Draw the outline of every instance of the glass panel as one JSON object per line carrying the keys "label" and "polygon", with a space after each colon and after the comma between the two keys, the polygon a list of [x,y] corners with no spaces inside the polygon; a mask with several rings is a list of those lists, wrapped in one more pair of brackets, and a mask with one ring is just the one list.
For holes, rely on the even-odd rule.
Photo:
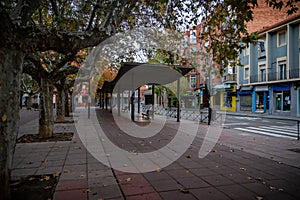
{"label": "glass panel", "polygon": [[290,106],[291,102],[290,95],[290,91],[284,91],[283,94],[283,111],[290,111]]}
{"label": "glass panel", "polygon": [[256,95],[256,110],[264,110],[264,101],[263,103],[264,96],[264,92],[257,92]]}
{"label": "glass panel", "polygon": [[286,62],[285,61],[283,62],[279,62],[279,80],[285,80],[286,78]]}
{"label": "glass panel", "polygon": [[276,109],[277,111],[281,111],[282,109],[282,94],[281,93],[277,93],[276,96]]}
{"label": "glass panel", "polygon": [[279,34],[279,39],[278,43],[280,43],[278,45],[280,46],[285,44],[286,42],[286,32],[285,31],[280,33]]}

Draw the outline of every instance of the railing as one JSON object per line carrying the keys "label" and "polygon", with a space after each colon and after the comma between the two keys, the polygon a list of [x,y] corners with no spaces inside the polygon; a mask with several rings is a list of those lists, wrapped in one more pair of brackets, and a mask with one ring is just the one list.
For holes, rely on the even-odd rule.
{"label": "railing", "polygon": [[[284,80],[288,80],[287,77],[287,73],[271,72],[267,74],[268,79],[267,80],[270,81]],[[295,69],[290,69],[289,72],[289,79],[295,79],[300,78],[299,72],[300,70],[299,68]],[[251,75],[250,78],[250,83],[265,82],[266,82],[266,78],[267,77],[260,77],[257,75]]]}
{"label": "railing", "polygon": [[299,68],[295,69],[290,69],[289,72],[289,78],[291,79],[300,78],[299,75]]}

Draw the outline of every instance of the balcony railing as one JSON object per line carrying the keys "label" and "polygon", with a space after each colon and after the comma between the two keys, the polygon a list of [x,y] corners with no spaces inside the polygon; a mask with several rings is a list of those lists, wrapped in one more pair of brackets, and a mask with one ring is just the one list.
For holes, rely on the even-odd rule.
{"label": "balcony railing", "polygon": [[229,75],[224,75],[223,78],[223,82],[233,81],[237,81],[237,74],[227,74]]}
{"label": "balcony railing", "polygon": [[300,78],[299,75],[299,70],[300,70],[298,67],[297,69],[293,69],[289,70],[289,78],[291,79]]}
{"label": "balcony railing", "polygon": [[[270,81],[287,80],[287,73],[272,72],[267,74],[268,79],[266,80]],[[299,68],[297,69],[293,69],[289,70],[288,76],[290,80],[300,78],[299,73]],[[267,82],[266,81],[265,77],[260,77],[257,75],[251,75],[250,78],[250,83],[265,82]]]}

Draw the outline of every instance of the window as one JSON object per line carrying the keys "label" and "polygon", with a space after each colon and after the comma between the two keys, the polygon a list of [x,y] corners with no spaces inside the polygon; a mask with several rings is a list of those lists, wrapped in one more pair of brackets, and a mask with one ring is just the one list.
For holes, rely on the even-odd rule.
{"label": "window", "polygon": [[281,80],[285,80],[287,76],[286,73],[287,72],[286,65],[286,61],[282,61],[278,62],[278,79]]}
{"label": "window", "polygon": [[250,54],[250,46],[249,46],[245,48],[244,51],[244,55],[246,56]]}
{"label": "window", "polygon": [[250,75],[250,71],[249,67],[245,67],[244,70],[244,79],[249,79]]}
{"label": "window", "polygon": [[195,87],[196,89],[196,76],[194,75],[190,75],[190,88],[194,89]]}
{"label": "window", "polygon": [[258,58],[261,58],[266,56],[265,41],[263,40],[259,40],[258,45]]}
{"label": "window", "polygon": [[265,82],[266,80],[266,65],[260,65],[259,67],[260,77],[259,81],[261,82]]}
{"label": "window", "polygon": [[197,39],[196,36],[197,38],[196,34],[196,30],[192,30],[191,32],[190,30],[190,43],[192,44],[196,44],[197,43]]}
{"label": "window", "polygon": [[286,45],[286,31],[280,31],[282,32],[278,32],[277,37],[278,45],[279,47],[282,46]]}
{"label": "window", "polygon": [[186,37],[185,35],[184,38],[182,40],[182,48],[187,48],[188,44],[187,45],[188,39],[187,35]]}

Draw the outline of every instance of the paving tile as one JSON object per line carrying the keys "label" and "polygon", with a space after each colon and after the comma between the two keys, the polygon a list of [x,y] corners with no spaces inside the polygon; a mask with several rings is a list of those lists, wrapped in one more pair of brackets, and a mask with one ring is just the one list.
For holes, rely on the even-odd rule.
{"label": "paving tile", "polygon": [[162,172],[153,172],[145,173],[143,174],[145,178],[149,181],[153,181],[162,180],[170,179],[172,177],[169,174],[164,171],[160,171]]}
{"label": "paving tile", "polygon": [[207,187],[209,188],[205,188],[191,189],[190,191],[197,199],[210,200],[229,200],[230,198],[223,193],[216,189],[217,188],[211,187]]}
{"label": "paving tile", "polygon": [[132,185],[125,185],[121,184],[121,186],[122,190],[125,195],[126,196],[137,195],[141,194],[154,193],[155,191],[151,185],[140,185],[136,184]]}
{"label": "paving tile", "polygon": [[191,177],[195,176],[194,174],[190,172],[190,170],[183,168],[179,169],[171,170],[166,170],[166,174],[167,172],[171,177],[175,178],[184,177]]}
{"label": "paving tile", "polygon": [[221,186],[216,188],[221,191],[231,198],[231,199],[240,200],[238,199],[248,200],[246,199],[252,200],[256,198],[257,196],[256,194],[239,185],[229,185],[225,186]]}
{"label": "paving tile", "polygon": [[231,180],[236,183],[246,183],[255,182],[256,180],[249,176],[246,175],[248,174],[234,173],[231,173],[227,174],[221,174],[225,177]]}
{"label": "paving tile", "polygon": [[163,191],[176,190],[180,189],[182,186],[176,182],[177,181],[170,179],[166,179],[168,180],[151,181],[150,183],[154,188],[155,190],[159,192]]}
{"label": "paving tile", "polygon": [[85,189],[80,189],[78,190],[72,190],[60,191],[56,191],[54,194],[53,200],[70,200],[68,199],[73,200],[86,200],[87,198],[87,190]]}
{"label": "paving tile", "polygon": [[87,181],[86,179],[80,180],[74,179],[76,180],[60,180],[57,185],[56,187],[56,191],[75,190],[82,189],[87,189],[88,187]]}
{"label": "paving tile", "polygon": [[119,198],[123,196],[118,185],[107,185],[109,186],[99,187],[90,187],[89,190],[89,199],[97,199],[97,200],[102,198],[105,199]]}
{"label": "paving tile", "polygon": [[158,193],[146,193],[148,194],[143,194],[131,196],[126,197],[126,200],[160,200],[162,199]]}
{"label": "paving tile", "polygon": [[241,184],[241,186],[255,193],[259,196],[265,196],[263,195],[267,194],[271,192],[271,190],[267,185],[260,182],[253,182],[251,183],[245,183]]}
{"label": "paving tile", "polygon": [[197,177],[190,177],[186,178],[180,178],[176,180],[185,188],[196,188],[205,187],[209,187],[209,184],[204,181],[201,179]]}
{"label": "paving tile", "polygon": [[159,193],[162,198],[162,199],[167,200],[172,200],[176,199],[185,200],[196,200],[196,198],[192,195],[194,194],[188,193],[183,193],[178,190],[174,190],[176,191],[161,192]]}
{"label": "paving tile", "polygon": [[115,177],[111,176],[106,176],[104,177],[100,177],[96,178],[92,177],[93,178],[89,177],[88,178],[88,186],[91,187],[101,187],[110,185],[114,185],[117,184],[117,179],[116,181]]}
{"label": "paving tile", "polygon": [[234,184],[234,182],[227,178],[221,175],[215,175],[211,176],[207,176],[201,177],[203,180],[207,182],[211,185],[216,186],[227,185]]}
{"label": "paving tile", "polygon": [[37,168],[27,168],[25,169],[13,169],[12,171],[12,175],[10,176],[17,177],[21,177],[30,175],[34,175],[37,170]]}
{"label": "paving tile", "polygon": [[217,172],[207,168],[201,168],[199,169],[190,169],[189,171],[195,175],[199,177],[203,177],[208,176],[216,175],[221,173],[221,171],[219,171]]}
{"label": "paving tile", "polygon": [[42,167],[42,166],[38,168],[36,172],[36,175],[51,174],[52,174],[59,172],[59,174],[62,170],[63,166],[58,166]]}

